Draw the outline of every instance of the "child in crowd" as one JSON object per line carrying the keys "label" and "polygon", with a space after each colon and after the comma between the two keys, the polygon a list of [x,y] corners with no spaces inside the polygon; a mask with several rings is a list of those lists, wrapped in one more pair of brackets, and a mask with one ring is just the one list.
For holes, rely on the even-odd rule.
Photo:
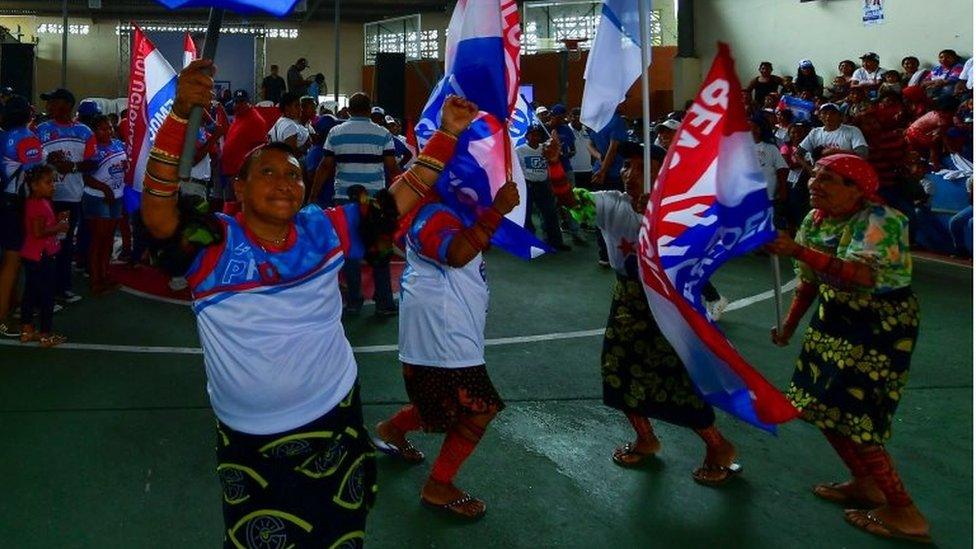
{"label": "child in crowd", "polygon": [[[789,140],[780,147],[780,153],[784,158],[789,169],[787,177],[787,191],[785,213],[787,224],[787,230],[794,234],[809,210],[809,195],[808,186],[809,174],[795,157],[799,145],[811,131],[811,124],[804,122],[796,122],[789,126]],[[806,161],[812,163],[812,157],[808,153]]]}
{"label": "child in crowd", "polygon": [[894,70],[889,70],[883,74],[884,81],[879,89],[879,96],[886,91],[893,91],[901,94],[902,87],[901,80],[901,76],[899,72]]}
{"label": "child in crowd", "polygon": [[793,76],[787,76],[782,76],[781,93],[783,95],[793,95],[796,93],[795,84],[793,80]]}
{"label": "child in crowd", "polygon": [[834,101],[841,101],[846,98],[849,92],[849,82],[842,76],[835,77],[831,86],[826,92],[830,99]]}
{"label": "child in crowd", "polygon": [[872,103],[868,100],[866,90],[859,87],[852,87],[849,92],[846,100],[841,106],[842,113],[845,115],[845,120],[849,123],[853,123],[861,116],[868,112],[872,109]]}
{"label": "child in crowd", "polygon": [[[23,245],[20,252],[25,272],[25,288],[21,306],[21,343],[38,341],[41,347],[53,347],[67,340],[64,336],[52,333],[52,325],[56,287],[56,255],[60,249],[59,237],[63,237],[68,231],[67,211],[59,218],[55,217],[52,200],[56,170],[51,165],[43,164],[27,170],[24,181],[29,191],[24,213],[25,233]],[[39,331],[35,329],[34,322],[35,309],[38,314],[40,323]]]}
{"label": "child in crowd", "polygon": [[774,134],[777,146],[780,147],[789,142],[789,129],[792,124],[794,119],[794,115],[792,111],[788,109],[778,109],[776,112],[776,118]]}

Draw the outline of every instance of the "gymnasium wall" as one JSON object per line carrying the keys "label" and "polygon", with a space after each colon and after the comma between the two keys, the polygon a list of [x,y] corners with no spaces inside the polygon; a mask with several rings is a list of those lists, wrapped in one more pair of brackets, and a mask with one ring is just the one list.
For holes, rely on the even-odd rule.
{"label": "gymnasium wall", "polygon": [[851,59],[858,63],[857,57],[868,51],[878,52],[883,68],[900,69],[900,60],[907,55],[916,55],[927,67],[936,64],[939,50],[952,48],[965,58],[973,54],[973,0],[885,0],[885,23],[877,26],[863,26],[862,17],[863,0],[818,0],[802,3],[798,0],[697,0],[695,6],[697,54],[702,58],[702,76],[708,71],[719,40],[730,43],[743,82],[753,77],[760,61],[772,61],[777,74],[795,74],[798,61],[805,58],[812,59],[820,75],[836,76],[839,61]]}

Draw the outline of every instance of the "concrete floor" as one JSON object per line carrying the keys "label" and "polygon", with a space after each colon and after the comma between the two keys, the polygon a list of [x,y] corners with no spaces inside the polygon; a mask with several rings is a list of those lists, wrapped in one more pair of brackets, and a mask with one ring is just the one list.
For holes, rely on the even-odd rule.
{"label": "concrete floor", "polygon": [[[663,424],[656,426],[665,446],[660,458],[643,470],[621,470],[609,461],[611,449],[631,436],[624,418],[600,404],[599,335],[569,333],[602,328],[608,309],[612,273],[597,268],[591,247],[525,264],[495,251],[488,260],[493,303],[488,323],[489,339],[541,334],[564,334],[561,339],[492,345],[488,349],[488,368],[507,405],[457,479],[457,483],[488,502],[488,515],[477,524],[463,524],[418,506],[418,492],[430,462],[412,469],[381,456],[379,503],[369,518],[368,542],[371,547],[893,547],[846,525],[839,508],[810,496],[811,484],[844,478],[842,465],[814,428],[799,422],[788,423],[775,438],[720,414],[719,425],[738,446],[745,474],[720,491],[699,487],[688,476],[702,458],[702,445],[692,433]],[[202,362],[192,316],[187,308],[118,293],[99,299],[86,299],[56,316],[56,326],[76,343],[103,345],[92,349],[63,348],[45,351],[0,345],[0,471],[4,472],[0,502],[0,548],[217,548],[221,539],[220,490],[214,473],[213,418],[205,395]],[[918,262],[915,283],[923,309],[922,331],[890,449],[912,494],[932,522],[934,538],[940,547],[971,547],[973,526],[972,269]],[[787,350],[768,344],[768,330],[775,318],[769,299],[729,313],[720,324],[744,355],[780,388],[788,382],[800,337]],[[395,410],[405,399],[395,352],[358,352],[366,416],[370,425]],[[715,283],[732,301],[760,293],[771,287],[767,259],[749,257],[724,267]],[[396,343],[396,320],[378,320],[366,315],[346,324],[354,347]],[[437,453],[440,437],[416,434],[413,442],[431,456]]]}

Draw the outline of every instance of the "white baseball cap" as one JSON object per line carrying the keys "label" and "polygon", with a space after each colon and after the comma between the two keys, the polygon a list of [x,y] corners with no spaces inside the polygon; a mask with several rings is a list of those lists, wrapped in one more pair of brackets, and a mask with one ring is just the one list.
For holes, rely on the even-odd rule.
{"label": "white baseball cap", "polygon": [[374,114],[385,115],[385,110],[381,107],[377,106],[372,108],[371,113]]}

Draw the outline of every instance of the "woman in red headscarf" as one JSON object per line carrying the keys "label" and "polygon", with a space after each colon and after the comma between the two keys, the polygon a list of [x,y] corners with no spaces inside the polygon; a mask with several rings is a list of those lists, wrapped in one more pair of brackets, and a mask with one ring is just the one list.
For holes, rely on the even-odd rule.
{"label": "woman in red headscarf", "polygon": [[809,186],[812,210],[803,221],[794,241],[783,231],[767,250],[795,258],[800,282],[783,327],[771,330],[773,343],[786,346],[808,308],[819,294],[818,308],[804,337],[801,353],[787,394],[803,419],[819,428],[849,469],[853,477],[846,482],[817,485],[813,491],[818,497],[845,505],[848,523],[879,536],[929,541],[929,525],[905,489],[884,446],[891,435],[892,420],[907,380],[911,355],[918,335],[919,307],[912,289],[907,217],[878,199],[878,177],[871,165],[857,155],[837,154],[819,159]]}

